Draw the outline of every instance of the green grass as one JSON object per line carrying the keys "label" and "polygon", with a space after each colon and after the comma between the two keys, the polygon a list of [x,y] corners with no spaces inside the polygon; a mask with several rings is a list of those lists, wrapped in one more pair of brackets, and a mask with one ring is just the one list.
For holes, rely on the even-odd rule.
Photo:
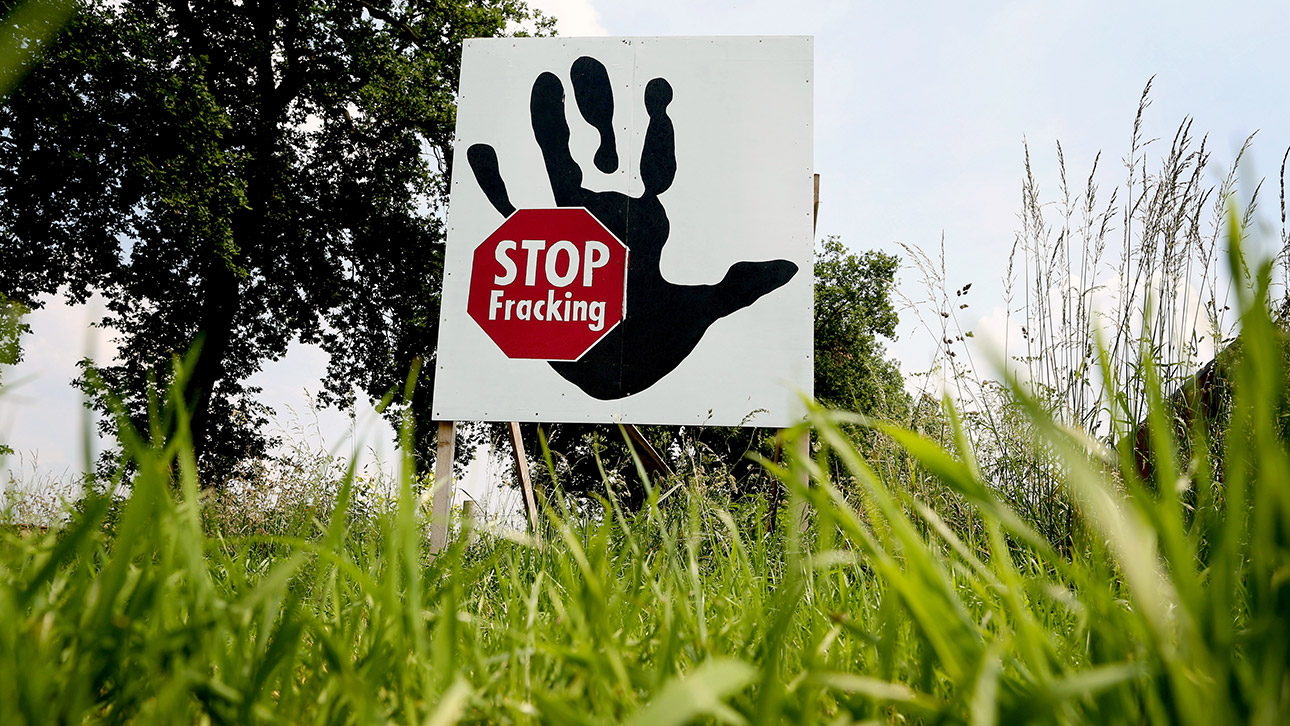
{"label": "green grass", "polygon": [[[284,507],[272,521],[232,520],[200,492],[182,415],[122,444],[136,466],[125,499],[89,495],[66,526],[44,534],[6,530],[0,543],[0,723],[547,723],[551,724],[820,723],[1285,723],[1290,717],[1290,461],[1283,433],[1287,396],[1282,335],[1267,313],[1268,266],[1240,296],[1245,353],[1235,366],[1232,411],[1221,456],[1181,457],[1157,389],[1150,393],[1155,476],[1141,482],[1129,450],[1112,451],[1056,421],[1018,385],[1009,389],[1041,451],[1059,463],[1060,491],[1080,514],[1059,549],[1023,519],[983,474],[953,409],[947,448],[902,428],[818,409],[791,436],[813,435],[812,458],[769,467],[791,490],[778,534],[767,533],[763,500],[718,501],[698,486],[683,486],[661,503],[658,489],[635,514],[606,501],[602,515],[550,505],[541,548],[517,536],[459,536],[439,555],[428,554],[423,495],[406,474],[390,507],[370,509],[352,472],[339,479],[333,498]],[[862,458],[847,432],[857,425],[878,429],[905,457]]]}

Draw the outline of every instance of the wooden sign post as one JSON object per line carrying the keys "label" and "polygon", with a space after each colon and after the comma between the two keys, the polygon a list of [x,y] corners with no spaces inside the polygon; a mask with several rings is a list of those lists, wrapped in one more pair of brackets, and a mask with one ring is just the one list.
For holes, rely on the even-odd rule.
{"label": "wooden sign post", "polygon": [[541,540],[538,513],[526,455],[520,435],[519,423],[512,421],[507,424],[516,472],[523,490],[530,533],[539,545]]}
{"label": "wooden sign post", "polygon": [[455,424],[451,421],[442,421],[438,424],[437,447],[431,509],[431,529],[429,547],[430,553],[437,553],[443,550],[446,546],[451,525],[451,510],[453,491],[453,464],[455,453]]}
{"label": "wooden sign post", "polygon": [[[429,547],[431,553],[438,553],[446,547],[451,527],[451,512],[454,486],[453,475],[453,462],[455,455],[455,423],[450,421],[438,423],[438,437],[431,511],[431,529]],[[508,427],[517,474],[524,494],[529,532],[540,544],[540,532],[538,515],[533,488],[517,422],[509,422]]]}

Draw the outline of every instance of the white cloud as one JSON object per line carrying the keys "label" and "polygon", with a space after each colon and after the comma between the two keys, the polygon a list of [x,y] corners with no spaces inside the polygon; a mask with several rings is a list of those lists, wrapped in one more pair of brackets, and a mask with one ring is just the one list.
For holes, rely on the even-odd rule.
{"label": "white cloud", "polygon": [[[1016,317],[1011,317],[1004,306],[994,306],[989,314],[979,317],[971,329],[973,335],[971,348],[977,357],[988,364],[999,361],[1009,360],[1013,357],[1024,354],[1024,339],[1021,332],[1021,326]],[[987,373],[994,374],[992,370]]]}
{"label": "white cloud", "polygon": [[23,360],[19,365],[5,368],[2,379],[6,389],[0,394],[0,439],[19,453],[16,459],[0,463],[0,480],[7,480],[11,474],[20,482],[45,482],[72,477],[83,468],[85,432],[92,431],[94,418],[84,407],[81,393],[69,384],[81,373],[76,363],[85,356],[101,362],[112,360],[118,350],[112,339],[116,331],[91,326],[104,312],[104,300],[96,294],[84,305],[69,305],[59,298],[48,298],[45,307],[32,312],[26,319],[32,330],[23,340]]}
{"label": "white cloud", "polygon": [[598,13],[590,0],[530,0],[529,5],[557,19],[557,30],[561,36],[605,36],[609,33],[601,23]]}
{"label": "white cloud", "polygon": [[45,306],[30,313],[26,320],[32,327],[32,333],[24,339],[24,367],[40,375],[62,374],[66,372],[76,373],[75,362],[85,356],[101,362],[114,360],[117,353],[115,329],[95,327],[95,323],[103,317],[106,307],[104,298],[94,293],[84,305],[70,305],[60,298],[48,298]]}
{"label": "white cloud", "polygon": [[275,411],[269,434],[282,437],[285,449],[318,453],[328,453],[345,458],[357,458],[359,471],[382,469],[391,474],[396,459],[394,430],[375,410],[363,392],[355,390],[355,411],[351,412],[321,407],[317,401],[328,361],[327,353],[316,345],[293,342],[282,359],[265,363],[260,371],[246,381],[247,386],[257,386],[263,389],[258,399]]}

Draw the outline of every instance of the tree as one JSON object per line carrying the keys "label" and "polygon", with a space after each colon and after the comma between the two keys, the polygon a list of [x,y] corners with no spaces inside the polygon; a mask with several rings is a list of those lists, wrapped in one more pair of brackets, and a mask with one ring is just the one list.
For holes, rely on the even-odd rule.
{"label": "tree", "polygon": [[903,387],[903,380],[896,364],[885,356],[885,349],[878,337],[895,338],[898,317],[890,297],[899,258],[876,251],[869,251],[859,255],[849,252],[838,237],[831,236],[823,241],[815,263],[815,304],[814,363],[815,397],[826,405],[899,420],[904,418],[909,408],[909,398]]}
{"label": "tree", "polygon": [[[401,388],[417,360],[427,362],[411,401],[395,400],[386,413],[396,419],[409,408],[424,424],[415,439],[421,453],[434,444],[429,402],[438,317],[443,231],[441,216],[449,164],[462,39],[500,34],[536,17],[518,0],[359,0],[204,2],[181,0],[81,0],[78,13],[0,110],[0,291],[33,308],[56,292],[77,303],[99,290],[109,303],[103,324],[120,331],[120,361],[113,365],[86,368],[83,384],[98,376],[118,395],[137,425],[146,421],[148,396],[171,381],[173,361],[195,345],[201,350],[185,387],[196,453],[207,482],[217,484],[269,445],[261,430],[266,412],[244,381],[266,361],[280,358],[293,338],[319,343],[332,355],[325,402],[350,402],[353,383],[375,398]],[[0,1],[0,15],[15,3]]]}
{"label": "tree", "polygon": [[[10,300],[0,292],[0,374],[4,372],[3,366],[14,366],[22,360],[21,337],[30,330],[30,325],[22,319],[27,311],[25,306]],[[12,455],[14,449],[0,441],[0,457]],[[0,375],[0,395],[4,394],[3,376]]]}

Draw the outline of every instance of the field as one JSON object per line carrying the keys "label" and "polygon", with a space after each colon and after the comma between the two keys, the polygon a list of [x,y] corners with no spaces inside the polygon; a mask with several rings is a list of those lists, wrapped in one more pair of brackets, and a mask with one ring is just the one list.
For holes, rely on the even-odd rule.
{"label": "field", "polygon": [[[1269,313],[1270,262],[1238,286],[1241,353],[1229,364],[1230,402],[1222,421],[1182,420],[1163,395],[1152,356],[1138,357],[1147,405],[1142,438],[1122,409],[1114,435],[1097,440],[1055,419],[1051,407],[1014,382],[1001,392],[1044,483],[1055,520],[1035,516],[1025,498],[985,474],[964,418],[947,402],[938,429],[922,432],[819,408],[791,437],[811,436],[811,458],[766,465],[790,492],[772,533],[761,495],[733,498],[695,474],[652,487],[641,511],[626,512],[612,500],[576,509],[551,489],[540,547],[523,535],[462,527],[442,554],[427,551],[427,483],[404,472],[392,500],[379,500],[359,476],[321,477],[259,516],[200,489],[186,439],[130,435],[122,443],[134,466],[119,498],[95,493],[81,501],[65,525],[44,533],[8,526],[0,539],[0,715],[4,723],[635,723],[1284,723],[1290,709],[1290,457],[1284,432],[1288,404],[1283,335]],[[1104,345],[1098,348],[1106,401],[1128,402]],[[1234,219],[1231,269],[1243,271]],[[182,408],[164,407],[159,421],[170,415],[183,432]]]}

